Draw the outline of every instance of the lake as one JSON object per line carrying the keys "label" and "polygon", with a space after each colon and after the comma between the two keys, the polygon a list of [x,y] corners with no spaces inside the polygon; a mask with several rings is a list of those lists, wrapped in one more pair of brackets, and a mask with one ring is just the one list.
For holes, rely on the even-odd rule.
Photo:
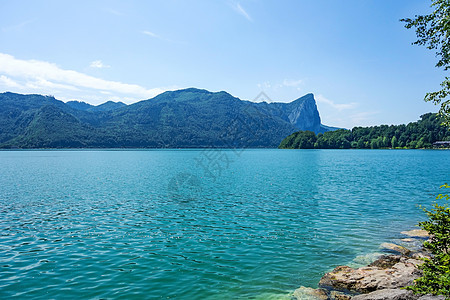
{"label": "lake", "polygon": [[316,287],[321,276],[338,265],[363,263],[375,253],[380,252],[380,243],[401,239],[400,231],[412,229],[417,222],[426,218],[418,205],[429,205],[440,191],[438,186],[450,180],[450,151],[428,150],[349,150],[205,149],[178,150],[110,150],[0,151],[0,298],[123,298],[172,299],[289,299],[289,293],[300,286]]}

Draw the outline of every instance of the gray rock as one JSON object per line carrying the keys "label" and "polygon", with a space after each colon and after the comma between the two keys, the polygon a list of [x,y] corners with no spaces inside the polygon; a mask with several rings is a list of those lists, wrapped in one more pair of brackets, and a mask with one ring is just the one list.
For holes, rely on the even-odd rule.
{"label": "gray rock", "polygon": [[408,236],[413,237],[419,237],[424,238],[429,237],[429,233],[427,231],[418,229],[414,229],[416,230],[404,231],[401,232],[401,233]]}
{"label": "gray rock", "polygon": [[418,298],[418,300],[445,300],[445,296],[441,295],[437,296],[431,295],[427,294],[429,295],[425,295]]}
{"label": "gray rock", "polygon": [[328,299],[335,300],[350,300],[351,298],[351,296],[338,291],[331,291],[330,294],[330,298]]}
{"label": "gray rock", "polygon": [[401,240],[401,241],[406,242],[413,242],[416,240],[412,238],[404,238],[402,239]]}
{"label": "gray rock", "polygon": [[325,290],[321,289],[315,289],[307,287],[301,286],[300,288],[296,289],[292,295],[294,299],[301,300],[327,300],[328,298],[327,293]]}
{"label": "gray rock", "polygon": [[401,257],[400,255],[383,255],[369,265],[369,267],[377,267],[383,269],[391,268],[400,261]]}
{"label": "gray rock", "polygon": [[365,267],[354,269],[347,266],[340,266],[336,268],[331,272],[324,275],[320,281],[318,286],[344,291],[346,290],[359,293],[368,293],[382,289],[395,289],[414,284],[413,281],[419,277],[421,273],[417,268],[417,266],[424,262],[418,260],[401,257],[400,260],[391,267],[385,269],[377,267]]}
{"label": "gray rock", "polygon": [[430,259],[431,257],[431,255],[429,253],[421,251],[422,252],[417,252],[412,254],[411,257],[411,258],[415,259],[420,260],[424,258],[426,258]]}
{"label": "gray rock", "polygon": [[407,256],[411,254],[411,251],[408,249],[402,246],[391,243],[384,243],[380,245],[380,247],[386,249],[391,250]]}
{"label": "gray rock", "polygon": [[418,298],[412,292],[412,291],[403,290],[399,289],[381,289],[383,290],[378,290],[370,293],[368,294],[358,295],[351,298],[353,300],[415,300]]}
{"label": "gray rock", "polygon": [[288,115],[288,119],[291,124],[298,128],[302,130],[308,130],[313,131],[316,133],[320,132],[320,128],[321,122],[313,94],[308,94],[286,105],[284,109]]}

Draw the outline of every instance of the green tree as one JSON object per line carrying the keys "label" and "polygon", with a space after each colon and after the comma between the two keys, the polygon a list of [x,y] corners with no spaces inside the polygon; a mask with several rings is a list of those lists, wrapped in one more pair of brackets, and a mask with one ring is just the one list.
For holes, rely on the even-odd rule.
{"label": "green tree", "polygon": [[315,143],[317,139],[315,133],[311,131],[299,131],[293,143],[293,148],[300,149],[313,149]]}
{"label": "green tree", "polygon": [[431,148],[434,141],[441,141],[450,140],[450,132],[446,127],[441,125],[444,119],[437,114],[428,113],[421,116],[421,119],[416,122],[412,122],[407,125],[393,125],[389,126],[385,125],[368,127],[356,127],[351,130],[338,130],[321,133],[316,136],[313,132],[300,131],[292,134],[284,139],[279,146],[281,148],[297,148],[336,149],[345,149],[352,148],[365,149],[370,148],[375,149],[391,147],[395,148],[400,147],[413,148]]}
{"label": "green tree", "polygon": [[370,143],[370,148],[372,149],[376,149],[378,148],[377,145],[376,139],[372,139]]}
{"label": "green tree", "polygon": [[[450,0],[432,0],[431,7],[435,10],[428,15],[421,15],[417,16],[413,19],[407,18],[400,20],[406,23],[405,27],[409,29],[414,27],[418,40],[412,44],[414,44],[426,46],[428,49],[436,51],[436,56],[438,60],[435,67],[441,67],[446,71],[450,70]],[[430,101],[437,105],[440,105],[439,113],[445,117],[445,122],[448,126],[450,123],[450,81],[449,77],[445,77],[444,81],[441,84],[442,89],[438,91],[427,93],[425,97],[425,101]]]}
{"label": "green tree", "polygon": [[311,149],[315,147],[316,142],[317,138],[314,132],[308,131],[300,131],[292,134],[283,140],[280,145],[279,148],[301,149]]}
{"label": "green tree", "polygon": [[360,138],[357,143],[357,148],[360,149],[364,149],[365,147],[365,142],[363,138]]}
{"label": "green tree", "polygon": [[[423,275],[419,278],[415,280],[414,285],[406,288],[418,293],[422,294],[445,295],[450,300],[450,209],[447,204],[440,205],[434,202],[432,210],[423,208],[429,219],[418,224],[425,230],[428,231],[431,237],[430,240],[424,243],[424,247],[431,252],[433,257],[424,259],[425,262],[419,268],[423,271]],[[450,200],[449,194],[439,194],[437,197],[438,200]],[[450,188],[446,183],[440,188]]]}
{"label": "green tree", "polygon": [[378,136],[376,140],[376,144],[378,149],[382,148],[383,146],[383,138],[382,136]]}
{"label": "green tree", "polygon": [[398,147],[398,142],[396,136],[394,135],[391,140],[391,144],[392,148],[394,148]]}
{"label": "green tree", "polygon": [[416,147],[416,149],[419,149],[424,147],[424,139],[423,137],[417,142]]}

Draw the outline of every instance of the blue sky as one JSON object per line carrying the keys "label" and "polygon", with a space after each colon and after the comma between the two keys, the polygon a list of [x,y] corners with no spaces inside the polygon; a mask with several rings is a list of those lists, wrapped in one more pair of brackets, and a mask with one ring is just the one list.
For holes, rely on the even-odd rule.
{"label": "blue sky", "polygon": [[152,97],[166,90],[194,87],[215,91],[224,90],[241,99],[252,100],[263,90],[273,102],[290,102],[308,93],[315,93],[322,121],[326,125],[344,127],[407,123],[418,119],[421,114],[438,110],[432,104],[423,102],[424,93],[439,89],[439,84],[445,75],[443,70],[435,68],[436,59],[433,52],[423,47],[410,45],[415,41],[415,32],[404,28],[399,19],[430,12],[429,0],[350,0],[342,1],[320,0],[276,1],[251,0],[155,1],[42,1],[0,0],[0,92],[6,91],[52,95],[61,100],[81,100],[95,105],[110,100],[131,103]]}

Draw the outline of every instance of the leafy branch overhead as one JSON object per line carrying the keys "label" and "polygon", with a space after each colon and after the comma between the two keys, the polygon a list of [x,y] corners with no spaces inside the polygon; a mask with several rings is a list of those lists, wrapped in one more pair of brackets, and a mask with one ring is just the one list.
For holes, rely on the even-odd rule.
{"label": "leafy branch overhead", "polygon": [[[435,66],[442,68],[446,71],[450,70],[450,0],[433,0],[431,6],[435,10],[428,15],[415,16],[414,20],[409,18],[400,20],[406,23],[405,27],[409,29],[414,27],[416,31],[417,41],[412,44],[426,46],[428,49],[436,51],[436,57],[439,59]],[[446,76],[441,85],[442,89],[438,91],[427,93],[425,97],[425,100],[441,106],[439,112],[446,117],[446,124],[450,126],[450,78]]]}

